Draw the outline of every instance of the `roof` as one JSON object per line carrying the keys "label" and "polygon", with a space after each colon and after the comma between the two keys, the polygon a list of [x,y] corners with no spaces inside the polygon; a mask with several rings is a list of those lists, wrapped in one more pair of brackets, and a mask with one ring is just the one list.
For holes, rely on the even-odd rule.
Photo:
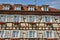
{"label": "roof", "polygon": [[[10,10],[8,11],[17,11],[13,9],[15,8],[13,7],[18,6],[22,6],[22,10],[19,11],[28,11],[28,7],[30,6],[31,8],[31,6],[35,8],[35,11],[40,11],[41,13],[42,9],[40,8],[44,7],[48,7],[50,13],[51,12],[60,12],[60,10],[58,9],[49,7],[49,5],[46,5],[38,6],[30,4],[28,5],[16,4],[12,4],[14,5],[10,4],[0,4],[0,12],[2,10],[4,5],[8,5],[9,6],[10,5]],[[5,10],[4,9],[4,11],[5,11]]]}
{"label": "roof", "polygon": [[53,8],[50,7],[49,10],[50,11],[60,12],[60,10],[59,9]]}

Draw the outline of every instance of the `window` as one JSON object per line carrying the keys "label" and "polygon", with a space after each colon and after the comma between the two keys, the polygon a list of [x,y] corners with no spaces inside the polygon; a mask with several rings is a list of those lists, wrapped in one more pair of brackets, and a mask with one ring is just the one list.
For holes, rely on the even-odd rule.
{"label": "window", "polygon": [[21,10],[21,6],[17,6],[16,5],[15,10]]}
{"label": "window", "polygon": [[47,36],[48,38],[52,37],[52,32],[47,31]]}
{"label": "window", "polygon": [[3,37],[4,33],[4,31],[0,31],[0,37]]}
{"label": "window", "polygon": [[59,37],[56,31],[48,30],[49,31],[45,31],[43,37],[46,38],[58,38]]}
{"label": "window", "polygon": [[42,11],[48,11],[48,7],[42,7],[42,9],[41,7]]}
{"label": "window", "polygon": [[5,21],[6,16],[1,15],[0,18],[0,22],[5,22],[6,20]]}
{"label": "window", "polygon": [[13,37],[18,37],[19,33],[19,31],[13,31],[12,36]]}
{"label": "window", "polygon": [[11,15],[7,15],[7,22],[13,22],[13,16]]}
{"label": "window", "polygon": [[7,28],[12,28],[12,23],[8,22],[9,23],[6,23]]}
{"label": "window", "polygon": [[1,27],[1,29],[5,29],[6,25],[7,24],[2,24]]}
{"label": "window", "polygon": [[22,22],[22,17],[21,16],[23,15],[19,15],[19,22]]}
{"label": "window", "polygon": [[28,22],[28,16],[26,15],[22,15],[21,19],[22,17],[22,22]]}
{"label": "window", "polygon": [[29,7],[28,10],[30,11],[34,11],[35,10],[34,7]]}
{"label": "window", "polygon": [[19,22],[19,16],[14,16],[14,22]]}
{"label": "window", "polygon": [[51,22],[51,18],[49,17],[45,17],[45,22]]}
{"label": "window", "polygon": [[47,25],[48,29],[54,30],[54,29],[53,25]]}
{"label": "window", "polygon": [[35,38],[37,35],[35,31],[29,31],[29,38]]}
{"label": "window", "polygon": [[60,23],[60,15],[58,19],[59,21],[58,22]]}
{"label": "window", "polygon": [[34,17],[33,16],[29,16],[29,22],[34,22]]}
{"label": "window", "polygon": [[3,10],[9,10],[9,6],[5,6],[4,5]]}
{"label": "window", "polygon": [[0,30],[1,28],[1,23],[0,25]]}

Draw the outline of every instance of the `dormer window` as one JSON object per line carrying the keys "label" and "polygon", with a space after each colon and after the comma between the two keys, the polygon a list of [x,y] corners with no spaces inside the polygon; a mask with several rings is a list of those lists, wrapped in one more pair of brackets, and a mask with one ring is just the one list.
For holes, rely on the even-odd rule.
{"label": "dormer window", "polygon": [[42,11],[48,11],[48,8],[42,7]]}
{"label": "dormer window", "polygon": [[48,9],[48,5],[43,5],[41,9],[43,11],[50,11]]}
{"label": "dormer window", "polygon": [[35,11],[35,5],[33,5],[29,4],[28,7],[28,11]]}
{"label": "dormer window", "polygon": [[7,6],[3,6],[3,10],[9,10],[10,8],[10,6],[6,5]]}
{"label": "dormer window", "polygon": [[14,4],[14,10],[21,10],[22,9],[22,5],[20,4]]}
{"label": "dormer window", "polygon": [[17,6],[16,5],[15,10],[21,10],[21,6]]}
{"label": "dormer window", "polygon": [[35,11],[35,8],[33,7],[29,7],[28,10],[31,11]]}

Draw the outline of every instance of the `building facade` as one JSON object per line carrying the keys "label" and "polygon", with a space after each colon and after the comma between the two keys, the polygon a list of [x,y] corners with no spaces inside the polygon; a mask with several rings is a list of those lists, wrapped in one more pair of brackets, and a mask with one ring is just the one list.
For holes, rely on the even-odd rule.
{"label": "building facade", "polygon": [[49,5],[35,6],[37,5],[26,5],[16,4],[10,5],[12,4],[0,4],[0,40],[60,40],[60,10],[53,8],[49,7]]}

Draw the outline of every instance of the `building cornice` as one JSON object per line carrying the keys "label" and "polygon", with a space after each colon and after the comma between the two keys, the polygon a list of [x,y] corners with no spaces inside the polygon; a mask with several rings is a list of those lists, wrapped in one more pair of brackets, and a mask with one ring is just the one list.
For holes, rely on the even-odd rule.
{"label": "building cornice", "polygon": [[14,14],[25,15],[49,15],[60,16],[60,10],[59,12],[55,11],[56,12],[50,11],[20,11],[8,10],[0,10],[0,14]]}

